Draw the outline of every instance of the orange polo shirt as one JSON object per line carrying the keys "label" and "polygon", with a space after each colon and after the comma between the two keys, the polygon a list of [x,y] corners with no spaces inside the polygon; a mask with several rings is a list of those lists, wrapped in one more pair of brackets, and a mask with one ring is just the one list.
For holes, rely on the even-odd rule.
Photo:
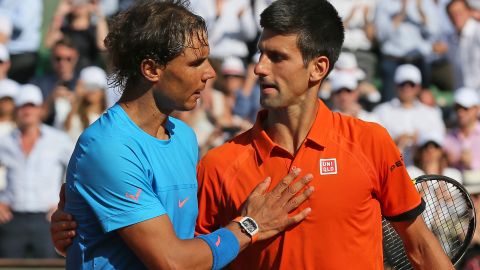
{"label": "orange polo shirt", "polygon": [[397,147],[384,128],[374,123],[365,122],[354,118],[332,112],[319,100],[319,107],[315,121],[306,139],[294,156],[272,141],[261,127],[261,122],[265,119],[267,111],[260,112],[253,128],[221,146],[208,152],[198,165],[199,191],[198,195],[199,213],[197,222],[196,233],[203,234],[211,232],[225,225],[238,216],[241,205],[256,186],[268,176],[272,177],[272,188],[288,173],[292,166],[302,168],[302,174],[311,173],[315,176],[310,184],[315,187],[315,191],[309,200],[300,208],[311,207],[312,211],[306,220],[271,239],[257,242],[242,252],[230,266],[233,269],[371,269],[383,269],[381,215],[397,221],[415,217],[423,211],[424,205],[408,175]]}

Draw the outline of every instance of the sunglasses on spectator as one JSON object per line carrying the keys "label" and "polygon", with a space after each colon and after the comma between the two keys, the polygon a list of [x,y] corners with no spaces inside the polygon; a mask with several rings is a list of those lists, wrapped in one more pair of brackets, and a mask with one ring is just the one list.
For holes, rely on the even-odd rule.
{"label": "sunglasses on spectator", "polygon": [[401,88],[405,88],[407,86],[411,88],[415,87],[417,85],[414,82],[410,81],[405,81],[403,82],[398,84],[399,87]]}
{"label": "sunglasses on spectator", "polygon": [[73,61],[73,57],[65,57],[58,56],[54,57],[54,59],[57,63],[58,62],[64,61],[71,62]]}

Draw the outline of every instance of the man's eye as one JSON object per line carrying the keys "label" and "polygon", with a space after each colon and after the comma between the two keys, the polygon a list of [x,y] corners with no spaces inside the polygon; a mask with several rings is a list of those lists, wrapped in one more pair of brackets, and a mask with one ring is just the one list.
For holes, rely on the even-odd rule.
{"label": "man's eye", "polygon": [[270,56],[271,61],[275,62],[279,62],[285,59],[284,58],[282,55],[278,54],[273,54],[271,55]]}

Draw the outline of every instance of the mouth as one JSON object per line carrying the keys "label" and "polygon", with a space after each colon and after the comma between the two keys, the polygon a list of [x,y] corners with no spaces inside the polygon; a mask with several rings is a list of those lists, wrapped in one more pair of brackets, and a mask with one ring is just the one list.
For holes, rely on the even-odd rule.
{"label": "mouth", "polygon": [[268,93],[272,92],[277,91],[277,86],[275,84],[267,82],[261,82],[260,85],[260,87],[263,93]]}

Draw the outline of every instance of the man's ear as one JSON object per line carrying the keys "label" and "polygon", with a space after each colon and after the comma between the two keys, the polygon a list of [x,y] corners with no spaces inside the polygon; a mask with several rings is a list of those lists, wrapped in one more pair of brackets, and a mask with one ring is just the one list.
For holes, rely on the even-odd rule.
{"label": "man's ear", "polygon": [[144,59],[140,64],[140,69],[142,74],[145,79],[151,82],[155,82],[159,81],[163,72],[163,70],[154,60],[150,59]]}
{"label": "man's ear", "polygon": [[310,62],[311,68],[310,76],[309,80],[314,83],[317,82],[322,81],[326,76],[328,72],[330,66],[329,59],[325,56],[319,56],[315,58]]}

